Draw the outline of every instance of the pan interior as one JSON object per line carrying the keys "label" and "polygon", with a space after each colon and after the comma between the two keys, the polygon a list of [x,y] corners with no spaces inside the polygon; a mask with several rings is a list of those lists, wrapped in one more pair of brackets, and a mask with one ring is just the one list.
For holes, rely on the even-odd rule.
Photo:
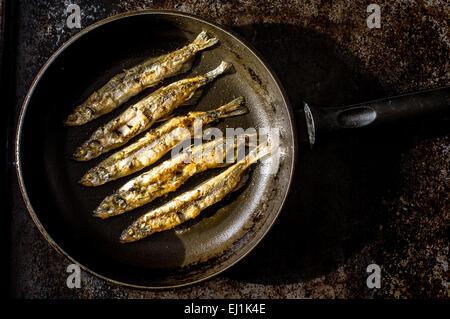
{"label": "pan interior", "polygon": [[[162,287],[182,285],[207,278],[227,268],[247,253],[264,235],[278,214],[288,189],[292,172],[293,146],[292,126],[287,105],[278,85],[261,61],[240,41],[216,26],[185,15],[162,13],[140,13],[119,18],[93,28],[64,47],[47,66],[31,89],[22,113],[17,144],[19,175],[31,213],[47,238],[61,250],[87,269],[101,276],[123,284],[146,287]],[[203,29],[220,39],[220,45],[197,55],[193,68],[188,73],[166,80],[163,85],[187,76],[200,74],[215,68],[223,59],[233,63],[235,71],[218,79],[205,89],[197,105],[178,108],[177,114],[184,114],[193,110],[209,110],[226,103],[238,96],[244,96],[250,111],[247,115],[231,118],[214,125],[223,131],[227,128],[280,128],[280,161],[270,159],[256,164],[251,170],[250,179],[244,187],[203,212],[199,217],[172,230],[158,233],[138,242],[124,245],[117,242],[120,234],[136,217],[219,173],[220,169],[206,172],[192,178],[176,192],[133,211],[105,220],[93,218],[91,213],[101,200],[138,173],[95,188],[82,187],[77,182],[87,169],[95,165],[112,152],[91,161],[80,163],[70,159],[72,153],[95,129],[119,114],[127,107],[153,90],[148,89],[111,113],[81,127],[64,127],[62,123],[71,110],[115,74],[151,56],[156,56],[177,49],[191,41]]]}

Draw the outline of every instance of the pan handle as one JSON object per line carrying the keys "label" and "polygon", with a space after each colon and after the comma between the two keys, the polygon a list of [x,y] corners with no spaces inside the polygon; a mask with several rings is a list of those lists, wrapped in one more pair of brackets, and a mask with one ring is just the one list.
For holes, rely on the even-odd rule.
{"label": "pan handle", "polygon": [[399,120],[406,120],[425,116],[441,114],[445,111],[450,111],[450,86],[446,86],[441,88],[426,90],[362,103],[348,106],[338,107],[324,107],[314,105],[304,102],[303,109],[306,119],[309,142],[313,146],[318,132],[320,134],[327,132],[345,129],[353,129],[365,127],[374,127],[382,124],[395,123]]}

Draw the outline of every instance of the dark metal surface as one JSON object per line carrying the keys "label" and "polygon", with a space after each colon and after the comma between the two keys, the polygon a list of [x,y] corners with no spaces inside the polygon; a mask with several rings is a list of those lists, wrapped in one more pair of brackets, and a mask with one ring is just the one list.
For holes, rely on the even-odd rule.
{"label": "dark metal surface", "polygon": [[[317,144],[313,152],[300,152],[293,188],[286,205],[271,231],[254,251],[231,270],[193,287],[166,291],[146,291],[116,286],[82,271],[81,289],[69,289],[66,285],[68,259],[56,252],[43,238],[30,218],[20,194],[11,157],[8,182],[11,196],[11,294],[16,297],[35,298],[347,298],[448,298],[448,227],[449,151],[448,119],[422,125],[413,125],[383,132],[367,132],[351,137],[333,136]],[[307,100],[313,103],[329,105],[346,105],[397,94],[448,85],[448,1],[381,1],[382,28],[369,30],[365,24],[367,1],[228,1],[162,1],[130,0],[124,1],[78,0],[82,13],[82,29],[101,19],[118,13],[146,8],[179,10],[211,19],[231,28],[256,47],[275,70],[286,88],[291,101]],[[14,120],[8,128],[13,138],[17,115],[28,88],[42,65],[61,44],[79,31],[65,27],[67,1],[19,0],[13,20],[15,38],[10,47],[18,64],[13,63],[14,72],[7,75],[11,85],[9,106]],[[366,266],[377,262],[382,268],[382,289],[368,289],[366,285]]]}
{"label": "dark metal surface", "polygon": [[[248,253],[263,237],[277,217],[287,195],[293,172],[295,146],[290,109],[277,81],[259,58],[242,42],[233,35],[215,25],[182,13],[163,11],[150,11],[125,14],[98,23],[88,28],[62,46],[43,67],[29,91],[19,118],[16,142],[16,158],[20,185],[28,208],[39,229],[55,248],[91,272],[111,281],[133,286],[159,288],[185,285],[206,279],[228,268]],[[144,92],[107,116],[80,127],[63,127],[64,119],[74,106],[80,104],[93,91],[122,69],[129,68],[149,56],[156,56],[183,46],[203,30],[220,39],[220,46],[202,53],[190,75],[202,74],[216,67],[223,60],[233,63],[234,73],[222,77],[207,89],[196,110],[205,110],[225,104],[237,96],[244,96],[249,108],[249,114],[226,120],[226,127],[279,128],[281,157],[278,168],[275,160],[256,166],[245,189],[202,213],[200,217],[175,230],[159,233],[137,243],[122,245],[118,240],[120,233],[138,216],[189,189],[217,172],[209,172],[191,180],[177,192],[125,215],[105,220],[93,219],[92,211],[104,197],[132,177],[95,188],[86,188],[76,183],[87,169],[107,156],[87,163],[74,162],[71,158],[72,152],[99,126],[107,122],[150,91]],[[136,31],[148,27],[147,35],[151,41],[144,40]],[[117,38],[122,43],[117,48]],[[225,132],[223,123],[220,127]]]}

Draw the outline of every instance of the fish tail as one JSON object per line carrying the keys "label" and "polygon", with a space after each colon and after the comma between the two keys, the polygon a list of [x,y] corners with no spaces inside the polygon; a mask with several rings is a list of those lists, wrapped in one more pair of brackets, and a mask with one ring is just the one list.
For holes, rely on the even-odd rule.
{"label": "fish tail", "polygon": [[217,68],[206,73],[205,76],[209,82],[213,80],[217,77],[222,74],[226,71],[230,69],[232,66],[232,64],[228,62],[224,61],[222,61],[220,65]]}
{"label": "fish tail", "polygon": [[252,146],[256,147],[258,145],[259,139],[258,135],[256,132],[252,133],[248,133],[244,132],[244,134],[239,134],[233,137],[234,138],[236,143],[242,143],[242,142],[247,146]]}
{"label": "fish tail", "polygon": [[267,142],[268,143],[261,144],[256,147],[252,150],[249,153],[242,161],[245,162],[246,166],[249,166],[257,161],[266,155],[270,154],[271,149],[271,145]]}
{"label": "fish tail", "polygon": [[242,115],[248,113],[248,108],[244,105],[245,101],[243,97],[238,97],[232,101],[222,106],[215,110],[216,111],[219,118],[224,118],[234,116]]}
{"label": "fish tail", "polygon": [[260,140],[257,135],[258,134],[250,134],[246,136],[245,143],[246,146],[251,148],[252,149],[256,147],[260,141]]}
{"label": "fish tail", "polygon": [[210,37],[207,33],[206,31],[202,31],[195,39],[193,42],[193,44],[199,49],[197,50],[202,50],[211,46],[212,46],[218,42],[218,39],[213,37]]}
{"label": "fish tail", "polygon": [[[265,154],[258,155],[256,149],[257,148],[261,149],[263,148],[258,146],[261,145],[257,132],[253,133],[245,133],[241,135],[240,134],[232,137],[227,137],[225,143],[227,152],[232,151],[230,150],[234,148],[233,161],[237,161],[246,164],[245,168],[258,160],[258,158],[263,157]],[[253,149],[253,152],[251,156],[255,157],[256,156],[260,156],[247,164],[245,163],[250,160],[250,154]],[[247,146],[249,149],[249,154],[245,155],[245,149]]]}

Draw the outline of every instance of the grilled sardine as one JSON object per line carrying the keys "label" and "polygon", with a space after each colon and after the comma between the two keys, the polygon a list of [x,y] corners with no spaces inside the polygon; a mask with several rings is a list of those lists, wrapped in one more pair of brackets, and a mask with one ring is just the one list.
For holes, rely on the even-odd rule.
{"label": "grilled sardine", "polygon": [[193,136],[194,132],[194,121],[199,120],[202,126],[217,120],[223,118],[245,114],[249,111],[244,105],[244,99],[240,97],[217,109],[205,112],[190,112],[185,116],[181,116],[173,118],[164,124],[155,129],[152,129],[136,142],[113,154],[96,166],[92,168],[81,178],[80,183],[86,186],[97,186],[131,174],[140,170],[154,163],[179,143]]}
{"label": "grilled sardine", "polygon": [[233,165],[217,176],[201,184],[192,190],[184,193],[160,207],[149,212],[140,217],[126,229],[125,229],[120,237],[120,241],[123,243],[133,242],[144,238],[156,232],[167,230],[179,225],[187,220],[197,217],[201,211],[223,199],[228,194],[238,188],[245,171],[250,165],[268,153],[270,148],[268,143],[264,147],[258,146],[253,150],[242,160]]}
{"label": "grilled sardine", "polygon": [[64,124],[70,126],[75,126],[84,124],[112,111],[122,104],[148,87],[154,86],[166,78],[174,76],[178,74],[186,72],[191,68],[193,59],[196,53],[209,47],[218,42],[218,39],[209,37],[205,31],[202,31],[192,43],[180,49],[165,55],[148,59],[142,63],[134,67],[114,76],[102,87],[93,93],[80,105],[75,108],[72,114],[70,114]]}
{"label": "grilled sardine", "polygon": [[95,131],[88,140],[75,151],[73,158],[78,161],[87,161],[113,149],[117,148],[127,143],[130,139],[151,127],[152,124],[168,115],[179,106],[188,104],[195,94],[199,93],[198,89],[210,82],[231,67],[231,63],[222,62],[217,68],[201,76],[181,80],[160,88],[143,99],[130,107],[117,117]]}
{"label": "grilled sardine", "polygon": [[132,179],[110,196],[106,197],[94,212],[95,217],[105,218],[118,215],[146,204],[163,195],[176,190],[192,176],[203,171],[232,164],[236,161],[238,145],[239,141],[235,138],[220,138],[209,142],[191,147],[148,171]]}

